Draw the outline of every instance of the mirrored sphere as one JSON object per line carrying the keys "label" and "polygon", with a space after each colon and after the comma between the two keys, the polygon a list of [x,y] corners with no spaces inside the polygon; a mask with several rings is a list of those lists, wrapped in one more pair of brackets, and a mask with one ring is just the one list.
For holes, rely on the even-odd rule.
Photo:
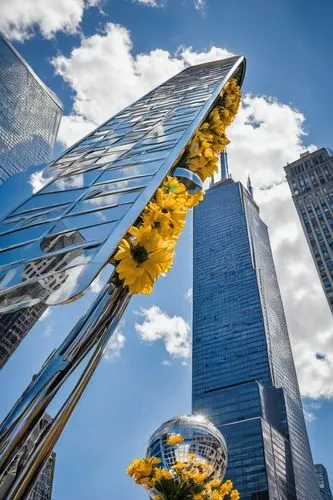
{"label": "mirrored sphere", "polygon": [[[161,461],[161,467],[169,470],[176,462],[188,462],[190,454],[195,454],[197,459],[210,464],[212,468],[211,478],[223,479],[227,467],[228,459],[228,455],[226,443],[224,437],[220,432],[206,417],[199,415],[185,415],[172,418],[161,425],[153,434],[150,439],[147,449],[147,457],[153,456],[158,457]],[[174,434],[179,434],[185,439],[182,443],[175,445],[168,445],[168,437]]]}

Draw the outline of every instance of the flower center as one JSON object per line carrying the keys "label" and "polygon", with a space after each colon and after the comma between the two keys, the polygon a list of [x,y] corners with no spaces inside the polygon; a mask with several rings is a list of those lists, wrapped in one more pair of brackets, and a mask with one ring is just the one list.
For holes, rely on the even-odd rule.
{"label": "flower center", "polygon": [[156,229],[160,228],[161,223],[159,221],[155,221],[154,224],[154,228],[158,228]]}
{"label": "flower center", "polygon": [[168,209],[164,208],[160,211],[163,211],[161,212],[165,214],[168,213]]}
{"label": "flower center", "polygon": [[144,262],[148,259],[148,255],[149,255],[146,249],[143,247],[137,246],[139,247],[135,247],[132,251],[132,255],[135,261],[140,264]]}

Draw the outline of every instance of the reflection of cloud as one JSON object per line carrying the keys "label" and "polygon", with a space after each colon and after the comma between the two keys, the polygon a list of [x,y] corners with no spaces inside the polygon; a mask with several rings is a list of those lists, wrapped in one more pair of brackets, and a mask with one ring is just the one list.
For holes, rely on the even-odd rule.
{"label": "reflection of cloud", "polygon": [[95,279],[89,287],[87,290],[97,294],[102,290],[104,284],[100,274],[95,278]]}
{"label": "reflection of cloud", "polygon": [[123,334],[125,323],[123,320],[116,329],[109,342],[104,355],[104,359],[107,361],[114,361],[115,359],[120,357],[120,352],[124,347],[126,342],[126,338]]}
{"label": "reflection of cloud", "polygon": [[50,178],[47,178],[43,177],[43,170],[33,173],[30,177],[29,182],[32,187],[32,192],[35,193],[42,189],[49,181],[50,183]]}
{"label": "reflection of cloud", "polygon": [[64,190],[74,188],[79,188],[83,187],[84,183],[84,178],[83,174],[79,174],[72,177],[66,177],[58,179],[55,183],[55,184],[59,189]]}
{"label": "reflection of cloud", "polygon": [[53,323],[51,322],[49,322],[43,332],[43,336],[45,337],[49,337],[53,332]]}
{"label": "reflection of cloud", "polygon": [[170,317],[167,313],[162,312],[160,308],[156,306],[152,306],[148,309],[142,309],[136,313],[144,318],[143,324],[135,323],[135,328],[138,333],[140,338],[145,341],[152,342],[161,339],[164,341],[166,350],[172,357],[179,358],[188,358],[190,354],[191,341],[190,336],[190,326],[181,316],[174,316]]}
{"label": "reflection of cloud", "polygon": [[39,321],[43,321],[51,315],[52,311],[50,307],[48,307],[41,316],[39,320]]}

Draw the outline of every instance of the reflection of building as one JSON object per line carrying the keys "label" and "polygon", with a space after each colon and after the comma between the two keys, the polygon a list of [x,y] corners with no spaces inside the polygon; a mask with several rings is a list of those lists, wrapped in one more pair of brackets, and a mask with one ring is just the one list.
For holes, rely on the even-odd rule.
{"label": "reflection of building", "polygon": [[296,208],[313,258],[327,299],[333,313],[333,152],[326,148],[322,148],[310,154],[308,152],[301,154],[299,159],[285,167],[286,174]]}
{"label": "reflection of building", "polygon": [[260,218],[258,208],[247,190],[240,184],[228,179],[216,184],[207,192],[204,200],[194,211],[193,356],[193,411],[205,414],[220,430],[226,438],[229,454],[229,464],[226,476],[231,478],[239,490],[242,500],[262,500],[267,499],[292,500],[319,499],[319,492],[306,430],[299,390],[286,323],[266,226]]}
{"label": "reflection of building", "polygon": [[48,89],[32,70],[8,40],[0,34],[0,93],[1,103],[0,126],[0,185],[12,175],[32,166],[47,162],[50,158],[56,138],[62,113],[62,104],[53,92]]}
{"label": "reflection of building", "polygon": [[315,470],[319,484],[321,497],[321,500],[333,500],[326,468],[321,464],[316,464],[315,466]]}
{"label": "reflection of building", "polygon": [[[0,314],[0,368],[2,368],[6,362],[13,353],[30,330],[48,307],[43,303],[38,303],[30,307],[9,313]],[[65,265],[69,264],[69,254],[55,254],[50,259],[30,262],[26,267],[25,274],[27,278],[37,277],[41,276],[51,270],[61,269]],[[47,240],[44,244],[44,250],[55,252],[65,247],[80,243],[84,240],[79,231],[73,231],[63,235],[55,236]],[[49,278],[44,278],[41,283],[38,283],[35,288],[35,292],[46,297],[60,288],[67,279],[66,273],[61,272]],[[74,260],[79,251],[70,253],[72,260]]]}
{"label": "reflection of building", "polygon": [[[48,426],[52,419],[49,415],[45,414],[35,427],[31,435],[23,448],[12,463],[0,486],[0,498],[6,498],[6,495],[16,476],[25,465],[39,438],[46,426]],[[40,473],[36,482],[27,499],[28,500],[51,500],[56,455],[53,451],[44,467]]]}

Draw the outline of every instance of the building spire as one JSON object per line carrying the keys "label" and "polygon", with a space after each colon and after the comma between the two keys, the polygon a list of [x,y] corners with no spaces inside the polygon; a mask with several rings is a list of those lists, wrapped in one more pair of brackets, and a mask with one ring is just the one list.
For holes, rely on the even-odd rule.
{"label": "building spire", "polygon": [[252,199],[253,199],[253,189],[250,177],[250,175],[248,175],[247,184],[247,189]]}
{"label": "building spire", "polygon": [[225,148],[224,150],[220,155],[220,160],[221,176],[221,180],[227,179],[230,177],[229,172],[228,165],[228,161],[227,152]]}

